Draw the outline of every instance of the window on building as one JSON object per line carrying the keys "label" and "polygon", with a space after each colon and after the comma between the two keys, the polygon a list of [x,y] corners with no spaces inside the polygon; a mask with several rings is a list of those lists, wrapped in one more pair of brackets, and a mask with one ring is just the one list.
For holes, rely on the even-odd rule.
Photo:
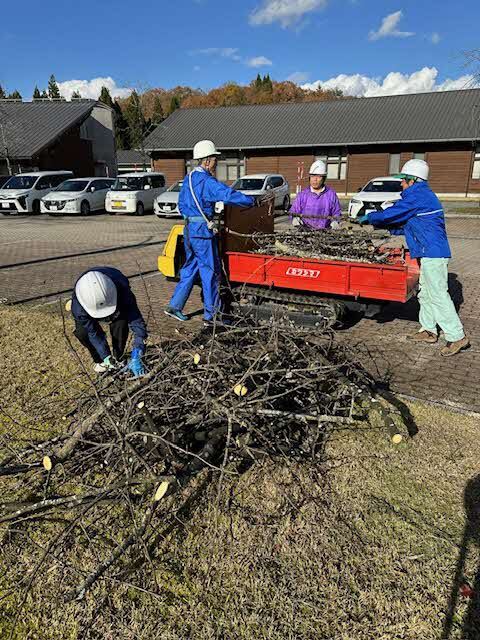
{"label": "window on building", "polygon": [[[227,156],[221,155],[217,162],[216,177],[220,182],[233,181],[245,175],[245,159],[243,155],[232,155]],[[198,161],[192,159],[186,160],[186,169],[187,173],[194,169],[198,165]]]}
{"label": "window on building", "polygon": [[425,160],[425,153],[423,152],[419,152],[417,153],[413,153],[413,159],[420,160]]}
{"label": "window on building", "polygon": [[391,153],[390,155],[389,166],[389,174],[391,175],[398,174],[400,171],[400,153]]}
{"label": "window on building", "polygon": [[319,151],[314,160],[323,160],[327,165],[327,180],[346,180],[347,162],[347,156],[339,149],[329,149],[326,154]]}
{"label": "window on building", "polygon": [[472,174],[472,179],[476,179],[480,180],[480,146],[477,146],[474,158]]}

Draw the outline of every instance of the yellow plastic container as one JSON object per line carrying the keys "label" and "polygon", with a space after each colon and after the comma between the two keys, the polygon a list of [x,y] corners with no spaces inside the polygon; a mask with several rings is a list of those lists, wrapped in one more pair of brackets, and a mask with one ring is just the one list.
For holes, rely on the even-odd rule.
{"label": "yellow plastic container", "polygon": [[172,227],[164,247],[163,253],[158,258],[158,270],[166,277],[171,277],[173,278],[177,276],[176,269],[176,265],[180,266],[180,261],[175,259],[178,251],[182,248],[183,250],[183,235],[184,225],[179,224]]}

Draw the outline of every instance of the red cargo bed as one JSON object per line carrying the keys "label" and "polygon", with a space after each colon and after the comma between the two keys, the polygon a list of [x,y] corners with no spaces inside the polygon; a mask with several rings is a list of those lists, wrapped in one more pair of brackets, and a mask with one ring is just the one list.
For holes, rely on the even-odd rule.
{"label": "red cargo bed", "polygon": [[410,258],[409,253],[399,249],[389,250],[388,263],[369,263],[332,260],[309,259],[296,257],[266,255],[232,251],[226,251],[224,258],[231,282],[270,287],[275,287],[327,295],[342,296],[355,299],[364,299],[397,302],[406,302],[417,292],[419,273],[417,261]]}

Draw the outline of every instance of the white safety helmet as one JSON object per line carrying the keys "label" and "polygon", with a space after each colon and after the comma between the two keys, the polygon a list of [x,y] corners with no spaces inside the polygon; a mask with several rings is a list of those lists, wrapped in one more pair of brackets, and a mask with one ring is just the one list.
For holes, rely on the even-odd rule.
{"label": "white safety helmet", "polygon": [[406,162],[402,168],[401,173],[396,175],[403,178],[406,177],[418,178],[422,180],[428,180],[429,174],[429,168],[428,164],[424,160],[418,159],[413,159]]}
{"label": "white safety helmet", "polygon": [[324,161],[320,160],[316,160],[311,166],[309,172],[310,175],[314,175],[325,176],[327,175],[327,169],[326,164]]}
{"label": "white safety helmet", "polygon": [[77,283],[75,289],[75,293],[78,300],[81,305],[90,316],[97,319],[105,318],[111,315],[116,311],[117,305],[117,290],[115,285],[111,278],[98,271],[89,271],[80,278]]}
{"label": "white safety helmet", "polygon": [[221,155],[221,153],[216,149],[215,145],[212,141],[208,140],[203,140],[196,143],[193,149],[193,159],[198,160],[217,155]]}

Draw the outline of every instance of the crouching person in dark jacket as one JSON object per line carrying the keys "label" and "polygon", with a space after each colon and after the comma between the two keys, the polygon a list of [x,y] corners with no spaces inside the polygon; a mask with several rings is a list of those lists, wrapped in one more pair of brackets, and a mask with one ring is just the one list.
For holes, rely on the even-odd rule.
{"label": "crouching person in dark jacket", "polygon": [[[117,269],[110,267],[97,267],[83,273],[75,284],[71,309],[75,322],[74,334],[83,346],[87,348],[94,362],[94,370],[98,373],[116,369],[123,356],[130,329],[134,335],[133,349],[127,366],[135,377],[145,374],[142,358],[145,351],[145,342],[147,335],[146,326],[127,278]],[[111,351],[102,324],[106,322],[109,326],[112,344]]]}

